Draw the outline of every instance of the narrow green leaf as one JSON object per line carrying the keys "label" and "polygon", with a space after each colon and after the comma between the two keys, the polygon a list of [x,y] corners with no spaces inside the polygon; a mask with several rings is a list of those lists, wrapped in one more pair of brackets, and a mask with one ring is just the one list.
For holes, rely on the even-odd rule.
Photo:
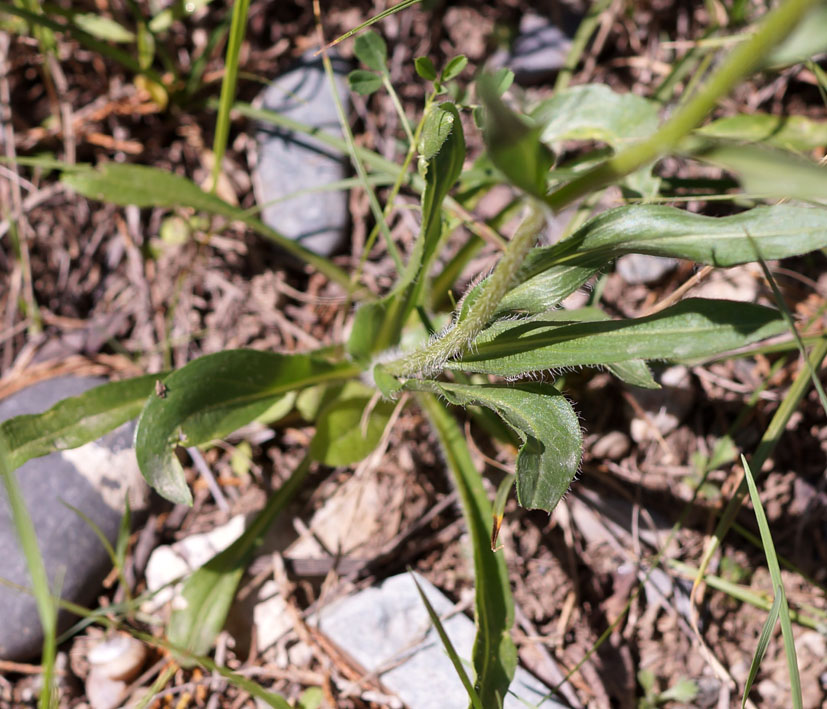
{"label": "narrow green leaf", "polygon": [[356,38],[354,42],[354,52],[359,60],[369,68],[378,72],[387,72],[387,47],[385,41],[378,33],[373,30],[368,30]]}
{"label": "narrow green leaf", "polygon": [[492,74],[496,93],[501,96],[510,88],[514,80],[515,76],[514,72],[510,69],[503,67]]}
{"label": "narrow green leaf", "polygon": [[[210,651],[216,637],[223,627],[243,573],[263,535],[300,488],[310,469],[310,460],[307,456],[297,467],[288,479],[269,499],[266,505],[256,516],[252,523],[236,541],[201,567],[187,580],[181,593],[182,607],[175,609],[170,618],[167,633],[169,641],[190,654],[203,655]],[[187,664],[192,664],[185,653],[178,658]]]}
{"label": "narrow green leaf", "polygon": [[579,467],[582,445],[582,436],[578,417],[565,397],[549,384],[524,382],[510,386],[496,385],[475,386],[433,382],[426,380],[408,380],[405,389],[436,392],[453,404],[463,406],[477,404],[492,409],[515,431],[522,441],[516,462],[517,494],[520,505],[530,509],[542,509],[550,513],[568,489]]}
{"label": "narrow green leaf", "polygon": [[588,365],[605,365],[639,359],[690,360],[719,354],[785,331],[784,319],[777,311],[753,304],[721,300],[688,299],[653,315],[635,319],[561,325],[558,321],[537,317],[521,321],[502,321],[494,324],[478,336],[467,354],[445,366],[462,371],[514,376],[557,368]]}
{"label": "narrow green leaf", "polygon": [[781,204],[770,207],[760,207],[732,216],[716,218],[699,215],[671,207],[656,205],[629,205],[606,211],[590,221],[570,237],[552,246],[534,249],[524,263],[518,276],[518,283],[503,299],[499,311],[520,310],[535,313],[551,309],[613,259],[628,252],[682,258],[718,267],[727,267],[757,260],[756,251],[749,238],[754,240],[765,259],[777,259],[798,255],[827,246],[827,210]]}
{"label": "narrow green leaf", "polygon": [[746,192],[752,195],[773,198],[788,198],[823,203],[827,197],[827,168],[802,156],[757,145],[745,145],[719,141],[711,141],[692,147],[691,152],[694,157],[727,170],[735,174]]}
{"label": "narrow green leaf", "polygon": [[435,397],[425,394],[417,397],[439,438],[446,462],[459,494],[472,545],[475,583],[475,618],[477,629],[472,656],[473,665],[476,672],[474,687],[484,707],[493,709],[502,706],[517,664],[517,651],[510,634],[514,619],[514,610],[507,567],[504,555],[492,553],[489,548],[488,529],[492,515],[492,509],[478,472],[475,468],[462,430],[451,414]]}
{"label": "narrow green leaf", "polygon": [[229,350],[199,358],[164,379],[165,392],[163,396],[152,396],[143,409],[136,431],[136,452],[140,469],[149,484],[163,496],[176,503],[191,504],[191,495],[184,478],[183,470],[174,452],[176,447],[196,445],[228,434],[265,412],[284,394],[308,386],[351,378],[359,374],[359,370],[350,364],[336,364],[305,354],[287,355],[249,350]]}
{"label": "narrow green leaf", "polygon": [[783,115],[759,114],[741,114],[718,119],[696,130],[696,134],[711,138],[753,143],[762,143],[786,150],[805,152],[827,145],[827,121],[817,121],[803,116]]}
{"label": "narrow green leaf", "polygon": [[455,78],[464,70],[468,63],[468,59],[463,55],[458,55],[450,60],[443,69],[440,75],[440,81],[446,82]]}
{"label": "narrow green leaf", "polygon": [[102,40],[106,40],[118,43],[125,43],[135,41],[135,34],[124,27],[114,20],[99,14],[89,13],[71,13],[72,19],[77,26],[86,32],[95,37]]}
{"label": "narrow green leaf", "polygon": [[258,233],[271,240],[284,250],[311,265],[334,281],[347,287],[350,281],[347,274],[330,262],[267,226],[241,209],[226,202],[215,195],[205,192],[191,180],[169,172],[148,166],[129,164],[107,163],[97,169],[89,168],[64,172],[60,180],[76,192],[91,199],[125,206],[178,208],[186,207],[240,221]]}
{"label": "narrow green leaf", "polygon": [[780,68],[801,62],[827,50],[827,8],[822,4],[813,8],[799,25],[783,42],[768,53],[763,62],[766,67]]}
{"label": "narrow green leaf", "polygon": [[350,72],[347,77],[348,84],[351,90],[361,95],[370,95],[382,87],[382,78],[378,75],[370,71],[358,69]]}
{"label": "narrow green leaf", "polygon": [[415,573],[409,569],[410,573],[423,604],[426,608],[428,615],[436,630],[444,649],[450,660],[468,695],[471,706],[475,709],[483,709],[483,706],[475,689],[465,670],[464,666],[443,626],[439,617],[420,585]]}
{"label": "narrow green leaf", "polygon": [[773,631],[778,620],[782,599],[782,595],[776,595],[767,617],[760,633],[743,691],[741,706],[744,709],[748,700],[749,694],[772,636]]}
{"label": "narrow green leaf", "polygon": [[416,73],[423,79],[427,81],[434,81],[437,77],[436,70],[432,61],[426,56],[416,57],[414,62]]}
{"label": "narrow green leaf", "polygon": [[50,587],[49,576],[38,545],[36,531],[24,499],[18,480],[10,463],[10,446],[6,443],[4,431],[0,430],[0,476],[5,494],[6,502],[31,581],[31,586],[43,635],[43,647],[40,660],[42,668],[40,699],[39,707],[50,707],[55,696],[55,670],[58,605]]}
{"label": "narrow green leaf", "polygon": [[541,126],[529,123],[527,118],[520,116],[509,109],[502,100],[498,92],[498,82],[489,75],[485,75],[477,83],[478,94],[486,110],[484,137],[487,149],[494,164],[512,183],[532,196],[542,198],[547,194],[546,182],[553,160],[552,154],[539,140],[542,130]]}
{"label": "narrow green leaf", "polygon": [[321,412],[316,423],[316,432],[310,446],[310,457],[329,466],[345,466],[361,461],[371,453],[380,441],[394,408],[394,403],[386,400],[376,401],[365,418],[365,411],[372,400],[368,395],[350,398],[338,399]]}
{"label": "narrow green leaf", "polygon": [[230,121],[230,114],[236,93],[241,49],[245,37],[250,4],[250,0],[236,0],[232,4],[232,17],[225,58],[224,72],[221,83],[221,88],[213,146],[214,161],[211,173],[211,193],[215,193],[222,167],[223,160],[229,135]]}
{"label": "narrow green leaf", "polygon": [[741,459],[744,469],[744,473],[758,526],[773,586],[774,595],[780,599],[779,608],[779,614],[784,642],[785,654],[787,660],[792,704],[795,709],[803,709],[802,691],[790,615],[779,564],[768,522],[752,472],[746,459],[742,454]]}
{"label": "narrow green leaf", "polygon": [[148,396],[153,392],[157,379],[165,377],[162,373],[102,385],[87,391],[80,395],[62,400],[44,413],[21,415],[0,423],[0,433],[4,436],[8,446],[8,463],[12,471],[30,459],[56,451],[75,448],[95,440],[124,423],[138,416]]}

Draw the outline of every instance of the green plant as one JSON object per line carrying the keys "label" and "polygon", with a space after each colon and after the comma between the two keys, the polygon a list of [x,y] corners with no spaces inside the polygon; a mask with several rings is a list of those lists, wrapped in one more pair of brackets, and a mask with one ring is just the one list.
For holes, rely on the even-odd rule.
{"label": "green plant", "polygon": [[[80,195],[117,204],[174,208],[186,206],[223,218],[241,220],[347,288],[358,305],[347,341],[319,352],[295,354],[234,350],[204,356],[175,371],[107,385],[62,403],[43,415],[13,419],[0,425],[2,456],[10,469],[50,450],[79,445],[139,414],[135,451],[144,477],[164,498],[189,505],[192,498],[175,448],[208,444],[248,423],[294,407],[296,393],[316,386],[326,392],[323,405],[311,416],[317,429],[306,456],[241,539],[192,576],[186,586],[187,609],[175,612],[168,629],[170,645],[183,662],[207,653],[223,624],[241,575],[263,531],[305,481],[311,464],[350,465],[366,457],[380,440],[400,396],[410,392],[432,425],[457,486],[474,547],[477,635],[473,656],[472,703],[486,707],[501,707],[517,662],[510,634],[514,610],[503,556],[489,550],[493,512],[451,407],[479,407],[493,415],[500,434],[519,443],[513,482],[521,506],[552,512],[580,468],[581,425],[572,403],[550,380],[558,372],[577,367],[602,367],[631,385],[656,388],[647,360],[692,361],[717,356],[784,332],[789,327],[782,312],[751,304],[690,298],[640,319],[612,320],[596,307],[558,311],[561,302],[624,253],[677,257],[720,268],[797,255],[827,246],[827,210],[822,206],[827,170],[799,154],[823,136],[824,125],[802,120],[780,131],[751,115],[698,127],[723,96],[759,65],[759,57],[783,42],[814,3],[789,0],[769,14],[696,93],[661,126],[656,103],[594,85],[565,88],[524,116],[513,112],[502,99],[509,77],[481,76],[476,85],[487,153],[465,172],[466,146],[460,111],[473,107],[437,99],[465,68],[464,58],[455,58],[439,73],[427,59],[417,59],[417,73],[434,87],[415,130],[408,129],[409,157],[419,154],[416,174],[351,145],[353,159],[386,177],[421,194],[421,230],[391,292],[376,298],[331,262],[302,249],[250,216],[183,178],[149,167],[121,165],[63,167],[63,182]],[[652,169],[657,159],[674,154],[724,167],[737,176],[753,202],[792,197],[797,203],[761,205],[724,217],[709,217],[654,203],[630,204],[590,216],[554,246],[536,246],[550,215],[613,184],[637,199],[655,200],[664,186]],[[439,304],[452,298],[451,284],[431,271],[464,206],[448,196],[461,182],[473,194],[503,181],[516,187],[525,216],[510,240],[494,235],[503,252],[495,269],[463,294],[444,329],[434,332]],[[357,54],[369,68],[350,75],[352,89],[365,93],[391,87],[383,42],[374,34],[360,35]],[[606,146],[562,162],[553,151],[565,140],[597,141]],[[445,271],[455,274],[481,240],[474,235]],[[225,141],[232,85],[221,100],[221,140]],[[237,57],[243,22],[234,20],[232,53]],[[650,705],[676,696],[648,689]],[[500,520],[508,487],[503,487],[494,508]],[[733,131],[757,139],[746,145],[732,142]],[[421,344],[402,351],[403,335]],[[316,136],[341,148],[336,138]]]}

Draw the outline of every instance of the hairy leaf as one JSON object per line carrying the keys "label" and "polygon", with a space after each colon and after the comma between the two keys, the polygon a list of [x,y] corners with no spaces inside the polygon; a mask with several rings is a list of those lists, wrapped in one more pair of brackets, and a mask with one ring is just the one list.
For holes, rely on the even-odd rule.
{"label": "hairy leaf", "polygon": [[468,353],[460,360],[448,363],[447,367],[463,371],[512,376],[558,368],[592,365],[608,365],[637,359],[684,360],[701,358],[719,354],[782,332],[787,328],[779,311],[752,304],[721,300],[688,299],[653,315],[636,319],[589,322],[561,325],[559,320],[538,317],[520,321],[502,321],[494,324],[477,337]]}
{"label": "hairy leaf", "polygon": [[164,396],[152,396],[143,409],[136,432],[136,451],[140,469],[149,484],[163,496],[176,503],[191,504],[192,499],[174,450],[177,445],[191,446],[224,436],[251,421],[268,410],[285,393],[309,386],[350,378],[358,374],[358,369],[349,364],[336,364],[305,354],[287,355],[249,350],[230,350],[200,357],[164,379]]}
{"label": "hairy leaf", "polygon": [[720,267],[727,267],[757,260],[756,246],[762,258],[775,259],[798,255],[827,246],[827,210],[789,205],[756,208],[736,215],[718,218],[707,217],[671,207],[656,205],[629,205],[606,211],[590,221],[570,237],[552,246],[534,249],[523,264],[516,286],[503,298],[499,313],[516,310],[539,313],[554,307],[613,259],[626,253],[639,253],[680,258]]}
{"label": "hairy leaf", "polygon": [[543,383],[521,383],[509,386],[501,385],[466,385],[417,380],[408,380],[406,389],[425,390],[442,395],[451,403],[462,406],[481,405],[492,409],[515,431],[522,441],[517,460],[516,469],[518,502],[529,509],[542,509],[550,513],[568,489],[571,482],[577,472],[581,457],[582,437],[578,418],[566,398],[551,385]]}
{"label": "hairy leaf", "polygon": [[95,440],[124,423],[138,416],[147,398],[153,392],[157,379],[165,377],[163,373],[100,385],[77,396],[62,400],[43,413],[22,415],[7,420],[0,424],[0,431],[7,442],[9,454],[8,463],[12,471],[30,459],[56,451],[75,448]]}
{"label": "hairy leaf", "polygon": [[[631,93],[617,93],[604,84],[589,84],[558,91],[550,98],[540,103],[531,113],[532,120],[543,129],[539,138],[550,147],[563,140],[579,140],[596,141],[608,144],[617,152],[633,143],[648,137],[657,130],[659,122],[658,115],[659,107],[657,103]],[[635,172],[624,179],[626,185],[645,196],[650,197],[656,195],[660,180],[651,176],[651,165]]]}

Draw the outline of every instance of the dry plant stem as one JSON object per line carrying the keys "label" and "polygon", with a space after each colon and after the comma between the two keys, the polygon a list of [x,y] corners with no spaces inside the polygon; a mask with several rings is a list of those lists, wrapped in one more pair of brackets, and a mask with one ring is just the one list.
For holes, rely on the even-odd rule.
{"label": "dry plant stem", "polygon": [[394,376],[402,377],[419,375],[428,376],[440,370],[445,362],[462,353],[489,322],[512,283],[526,255],[535,243],[546,222],[545,210],[539,202],[531,201],[529,213],[520,225],[501,257],[494,271],[486,281],[479,296],[471,306],[468,314],[442,337],[425,347],[384,365],[385,371]]}

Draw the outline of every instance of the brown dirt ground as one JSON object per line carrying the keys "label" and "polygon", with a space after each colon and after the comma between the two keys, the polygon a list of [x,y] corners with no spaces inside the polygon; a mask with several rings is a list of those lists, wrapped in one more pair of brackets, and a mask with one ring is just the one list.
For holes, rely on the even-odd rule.
{"label": "brown dirt ground", "polygon": [[[571,679],[571,697],[589,707],[635,707],[641,692],[635,673],[649,668],[662,690],[684,677],[696,680],[701,691],[690,707],[736,706],[766,612],[708,587],[689,605],[691,579],[672,563],[697,564],[722,506],[738,481],[734,465],[714,471],[696,500],[697,455],[709,452],[768,374],[771,360],[761,356],[694,367],[689,374],[690,403],[675,430],[634,443],[629,439],[635,399],[606,373],[580,372],[566,376],[566,392],[577,405],[587,436],[582,475],[552,517],[508,506],[502,537],[519,614],[515,636],[523,663],[551,686],[583,660]],[[18,223],[23,248],[16,254],[7,235],[0,243],[0,395],[62,372],[95,372],[118,378],[183,364],[202,354],[237,346],[296,352],[340,341],[349,315],[339,289],[318,275],[290,268],[269,244],[235,224],[217,224],[181,247],[157,242],[163,211],[123,209],[82,200],[62,188],[52,172],[0,167],[0,202],[22,212]],[[209,173],[214,114],[202,101],[218,93],[221,49],[210,56],[203,87],[186,104],[161,110],[123,69],[61,36],[50,66],[55,90],[43,84],[43,58],[33,38],[4,34],[0,48],[0,103],[10,102],[11,120],[2,139],[6,155],[50,154],[68,162],[135,161],[184,173],[201,182]],[[369,487],[378,517],[361,519],[363,544],[350,549],[346,558],[373,561],[350,574],[335,570],[332,557],[312,568],[288,558],[286,589],[298,615],[315,603],[413,566],[462,604],[473,584],[459,508],[422,416],[410,405],[402,413],[384,454],[359,471],[320,470],[291,514],[298,525],[348,484]],[[824,413],[811,394],[795,415],[773,456],[762,488],[778,551],[796,566],[784,575],[793,608],[827,611],[827,505]],[[157,502],[146,525],[133,539],[129,571],[140,591],[149,549],[227,521],[231,513],[254,511],[300,457],[313,430],[295,421],[252,439],[252,473],[240,479],[229,466],[234,442],[205,454],[232,505],[222,513],[192,472],[196,504],[186,511]],[[663,37],[700,37],[718,5],[657,2],[611,4],[573,82],[601,82],[648,96],[669,68]],[[514,25],[531,1],[503,0],[497,3],[439,2],[432,15],[416,7],[380,25],[391,47],[393,79],[411,116],[418,114],[424,84],[413,75],[412,58],[426,54],[438,65],[448,56],[463,51],[476,67],[494,50],[491,37]],[[344,692],[347,665],[320,642],[309,642],[299,622],[272,650],[258,655],[243,638],[223,635],[219,650],[225,664],[294,699],[305,686],[322,686],[330,704],[341,707],[386,706]],[[267,80],[316,40],[310,3],[252,1],[242,70]],[[721,113],[761,110],[825,116],[809,71],[798,69],[749,81],[721,105]],[[730,533],[711,571],[762,593],[771,589],[762,551],[746,538],[757,531],[753,514],[745,508],[739,518],[744,533]],[[203,673],[177,670],[151,706],[253,707],[249,696],[227,684],[211,690]],[[616,274],[606,276],[603,304],[616,315],[639,315],[693,275],[688,264],[651,287],[624,285]],[[353,118],[360,142],[393,158],[399,127],[386,96],[356,99]],[[827,706],[825,635],[797,624],[796,639],[806,708]],[[821,309],[827,287],[821,256],[782,264],[811,281],[777,275],[792,308],[802,318]],[[799,367],[793,357],[773,377],[737,432],[736,442],[751,452]],[[779,632],[775,634],[751,697],[757,707],[788,707],[788,678]],[[166,51],[185,67],[224,15],[213,5],[173,28]],[[250,127],[238,118],[232,126],[226,188],[243,207],[254,204],[247,167]],[[323,2],[325,36],[336,37],[387,3]],[[468,428],[479,466],[495,482],[513,455]],[[336,259],[346,269],[356,264],[371,222],[364,194],[353,191],[353,251]],[[28,705],[33,674],[7,671],[0,679],[0,705]],[[83,662],[72,662],[63,676],[61,706],[85,707]],[[365,281],[378,293],[391,285],[392,266],[380,244],[369,257]],[[403,248],[411,243],[416,228],[406,210],[398,210],[391,225]],[[684,511],[688,514],[667,547],[657,576],[646,579],[655,555]],[[272,574],[268,563],[256,563],[244,583],[247,592]],[[162,656],[133,688],[136,698],[162,671]],[[126,5],[99,0],[87,9],[127,17]],[[490,265],[492,253],[485,251],[467,269],[466,280]],[[241,99],[250,100],[261,84],[242,80]],[[28,307],[36,300],[43,329],[37,333]],[[664,173],[687,174],[677,161],[663,165]],[[469,129],[471,155],[479,150],[479,136]],[[607,639],[590,658],[587,653],[610,627]],[[100,599],[106,605],[119,593],[113,585]],[[528,91],[531,99],[551,92],[543,85]],[[57,109],[71,129],[50,118]],[[310,652],[290,652],[304,641]]]}

